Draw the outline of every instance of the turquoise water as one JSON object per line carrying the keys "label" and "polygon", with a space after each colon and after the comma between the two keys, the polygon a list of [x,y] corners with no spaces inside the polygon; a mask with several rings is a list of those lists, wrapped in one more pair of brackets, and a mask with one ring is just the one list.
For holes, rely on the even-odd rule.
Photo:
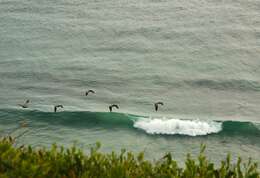
{"label": "turquoise water", "polygon": [[[187,152],[197,154],[201,143],[207,144],[209,157],[216,162],[229,152],[234,156],[251,157],[260,161],[260,44],[260,2],[256,0],[246,1],[217,1],[206,0],[202,1],[154,0],[131,0],[125,1],[109,0],[105,2],[97,0],[82,0],[30,1],[0,0],[0,132],[4,135],[16,128],[22,120],[28,123],[29,130],[18,142],[38,146],[48,146],[54,142],[68,146],[76,140],[78,144],[87,150],[89,145],[97,141],[102,142],[102,150],[107,152],[124,148],[134,151],[144,151],[149,159],[160,158],[164,152],[172,152],[178,160],[182,161]],[[18,108],[17,104],[22,103],[27,99],[31,100],[29,109]],[[108,113],[109,104],[119,104],[120,108],[113,113]],[[158,112],[154,111],[153,102],[164,101],[164,106],[160,107]],[[63,104],[64,108],[57,113],[52,113],[55,104]],[[91,88],[97,92],[86,97],[84,92]]]}

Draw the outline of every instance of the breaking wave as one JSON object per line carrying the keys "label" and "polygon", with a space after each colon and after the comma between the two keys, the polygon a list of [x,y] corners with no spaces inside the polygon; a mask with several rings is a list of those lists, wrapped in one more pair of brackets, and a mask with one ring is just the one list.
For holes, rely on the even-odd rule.
{"label": "breaking wave", "polygon": [[220,132],[222,129],[222,123],[220,122],[213,121],[209,122],[196,120],[190,120],[170,119],[161,119],[157,118],[153,119],[152,119],[145,118],[137,120],[134,124],[134,128],[138,128],[143,130],[149,134],[164,134],[173,135],[177,134],[181,135],[198,136],[211,134]]}
{"label": "breaking wave", "polygon": [[0,125],[18,123],[26,118],[28,122],[32,123],[44,122],[50,125],[55,125],[62,128],[64,126],[78,129],[79,128],[97,128],[110,129],[112,130],[121,128],[122,129],[128,129],[132,131],[140,131],[152,135],[176,135],[199,136],[203,136],[212,134],[234,136],[260,137],[260,124],[251,122],[235,121],[215,121],[193,120],[185,120],[174,118],[156,117],[152,118],[123,113],[95,112],[83,111],[67,111],[55,113],[35,110],[26,110],[4,109],[0,109]]}

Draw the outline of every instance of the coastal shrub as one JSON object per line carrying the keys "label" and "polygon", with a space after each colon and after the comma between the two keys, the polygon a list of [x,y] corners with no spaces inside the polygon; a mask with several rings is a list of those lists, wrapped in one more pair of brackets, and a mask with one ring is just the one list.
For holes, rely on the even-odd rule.
{"label": "coastal shrub", "polygon": [[170,153],[165,154],[165,156],[157,161],[152,162],[144,159],[144,153],[134,154],[123,149],[120,153],[113,152],[108,154],[99,152],[100,144],[98,143],[92,147],[89,154],[84,154],[83,151],[74,146],[68,149],[63,147],[59,147],[55,144],[49,149],[42,148],[34,149],[30,146],[15,146],[15,140],[10,137],[0,139],[0,178],[260,178],[260,175],[256,163],[253,163],[251,159],[245,163],[239,158],[236,163],[232,163],[229,155],[221,162],[220,166],[217,167],[207,159],[204,153],[206,146],[202,146],[201,151],[197,158],[193,159],[189,154],[187,155],[184,167],[179,167],[176,161],[175,161]]}

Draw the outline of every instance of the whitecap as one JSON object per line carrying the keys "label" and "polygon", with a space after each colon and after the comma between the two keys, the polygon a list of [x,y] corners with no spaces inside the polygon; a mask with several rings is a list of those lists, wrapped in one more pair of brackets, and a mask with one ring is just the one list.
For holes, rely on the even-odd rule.
{"label": "whitecap", "polygon": [[143,130],[149,134],[162,134],[175,135],[173,134],[186,135],[193,136],[206,135],[220,132],[222,129],[222,123],[220,122],[212,121],[206,122],[208,121],[192,120],[171,119],[159,118],[155,118],[151,119],[147,118],[141,118],[136,121],[135,120],[134,127],[138,128]]}

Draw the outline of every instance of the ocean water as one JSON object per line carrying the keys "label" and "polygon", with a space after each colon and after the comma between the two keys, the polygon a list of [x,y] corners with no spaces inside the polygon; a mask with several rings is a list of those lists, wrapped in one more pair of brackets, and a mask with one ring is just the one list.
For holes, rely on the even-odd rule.
{"label": "ocean water", "polygon": [[[260,2],[256,0],[219,1],[207,0],[198,1],[166,0],[54,0],[41,1],[37,0],[0,0],[0,134],[3,136],[15,130],[21,122],[26,122],[28,126],[26,134],[18,140],[20,144],[30,144],[35,147],[42,146],[48,147],[53,143],[68,146],[75,143],[87,151],[91,145],[97,141],[102,143],[102,151],[107,152],[124,148],[135,152],[144,151],[147,159],[157,159],[170,151],[181,164],[187,152],[197,155],[201,143],[207,144],[207,153],[212,161],[219,161],[229,152],[235,158],[239,156],[246,158],[251,157],[260,163]],[[16,104],[23,103],[27,98],[31,101],[28,109],[22,109]],[[160,107],[158,112],[154,111],[153,102],[163,101],[165,105]],[[120,108],[110,114],[108,109],[109,104],[118,104]],[[53,105],[62,104],[64,108],[53,114]],[[92,88],[97,93],[84,96],[85,91]],[[22,130],[14,131],[13,135],[19,135]]]}

